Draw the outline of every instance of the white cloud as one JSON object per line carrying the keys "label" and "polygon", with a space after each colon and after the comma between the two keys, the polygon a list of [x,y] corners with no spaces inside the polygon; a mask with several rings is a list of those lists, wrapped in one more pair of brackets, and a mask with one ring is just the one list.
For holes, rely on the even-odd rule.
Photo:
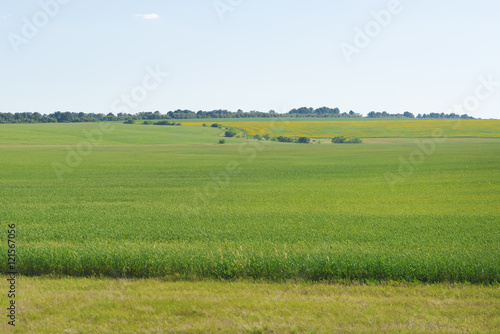
{"label": "white cloud", "polygon": [[154,13],[150,14],[137,14],[133,16],[148,20],[155,20],[160,18],[161,17],[157,14]]}
{"label": "white cloud", "polygon": [[6,15],[0,16],[0,19],[6,19],[10,17],[11,15],[12,14],[8,14]]}

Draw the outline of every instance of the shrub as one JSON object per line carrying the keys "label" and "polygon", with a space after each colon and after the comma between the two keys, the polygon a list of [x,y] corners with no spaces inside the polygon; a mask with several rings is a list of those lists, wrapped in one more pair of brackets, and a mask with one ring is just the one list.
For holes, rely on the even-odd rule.
{"label": "shrub", "polygon": [[332,140],[332,143],[350,143],[357,144],[362,143],[362,142],[361,138],[355,137],[357,138],[346,138],[342,136],[338,137],[334,137]]}
{"label": "shrub", "polygon": [[144,125],[150,125],[154,123],[151,121],[146,121],[148,120],[144,121],[143,122]]}
{"label": "shrub", "polygon": [[167,121],[157,121],[159,122],[155,122],[154,125],[174,125],[175,123]]}
{"label": "shrub", "polygon": [[130,119],[126,121],[122,124],[135,124],[135,120]]}
{"label": "shrub", "polygon": [[215,123],[211,125],[211,127],[218,128],[221,126],[217,123]]}
{"label": "shrub", "polygon": [[288,137],[280,136],[276,138],[278,139],[277,140],[280,142],[289,142],[287,143],[293,142],[293,139]]}
{"label": "shrub", "polygon": [[235,137],[237,134],[238,133],[234,130],[232,129],[228,129],[230,130],[225,131],[225,137]]}
{"label": "shrub", "polygon": [[335,137],[332,139],[332,143],[345,143],[346,139],[344,136],[339,136],[341,137]]}
{"label": "shrub", "polygon": [[183,124],[179,123],[172,122],[166,121],[159,121],[152,124],[157,125],[163,125],[176,126],[180,126]]}
{"label": "shrub", "polygon": [[272,138],[267,134],[262,137],[266,140],[270,140]]}
{"label": "shrub", "polygon": [[204,122],[202,126],[204,127],[207,127],[207,124],[205,123]]}
{"label": "shrub", "polygon": [[225,144],[226,143],[225,139],[220,139],[219,142],[219,144]]}
{"label": "shrub", "polygon": [[358,144],[362,143],[363,142],[361,138],[354,138],[350,140],[349,143]]}
{"label": "shrub", "polygon": [[300,137],[297,139],[297,143],[303,143],[307,144],[310,143],[310,138],[306,137]]}
{"label": "shrub", "polygon": [[255,137],[254,135],[254,139],[261,141],[263,139],[260,135],[256,135]]}

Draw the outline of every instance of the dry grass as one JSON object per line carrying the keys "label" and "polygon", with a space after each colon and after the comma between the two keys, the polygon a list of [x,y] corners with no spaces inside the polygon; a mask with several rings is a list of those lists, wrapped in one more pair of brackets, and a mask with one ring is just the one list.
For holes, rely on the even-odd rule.
{"label": "dry grass", "polygon": [[[500,293],[499,286],[397,284],[393,283],[364,285],[293,283],[213,282],[166,282],[158,280],[67,279],[32,278],[20,277],[18,284],[18,325],[14,333],[221,333],[265,333],[270,332],[289,333],[376,332],[439,333],[492,332],[500,331]],[[1,333],[8,333],[5,320],[0,326]],[[0,298],[2,305],[7,305],[6,295],[2,294]]]}

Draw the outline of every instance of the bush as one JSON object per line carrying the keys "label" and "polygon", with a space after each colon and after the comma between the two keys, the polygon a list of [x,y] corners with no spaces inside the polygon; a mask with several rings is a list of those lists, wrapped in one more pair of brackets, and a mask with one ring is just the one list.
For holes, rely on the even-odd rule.
{"label": "bush", "polygon": [[260,135],[256,135],[255,137],[254,135],[254,139],[261,141],[263,139]]}
{"label": "bush", "polygon": [[349,143],[358,144],[362,143],[363,142],[361,138],[354,138],[350,140]]}
{"label": "bush", "polygon": [[235,137],[237,134],[238,133],[234,130],[232,129],[228,129],[230,130],[225,131],[225,137]]}
{"label": "bush", "polygon": [[362,143],[362,140],[359,138],[358,137],[354,138],[346,138],[342,136],[340,137],[335,137],[332,139],[332,143],[348,143],[357,144]]}
{"label": "bush", "polygon": [[293,142],[293,139],[288,137],[280,136],[278,138],[277,136],[277,141],[282,142],[286,142],[290,143]]}
{"label": "bush", "polygon": [[341,136],[339,137],[335,137],[332,139],[332,143],[345,143],[346,139],[345,137]]}
{"label": "bush", "polygon": [[297,141],[297,143],[303,143],[307,144],[310,143],[310,138],[306,137],[299,137]]}
{"label": "bush", "polygon": [[179,123],[178,123],[166,121],[157,121],[159,122],[155,122],[154,125],[164,125],[175,126],[179,126],[183,124]]}
{"label": "bush", "polygon": [[204,127],[207,127],[207,124],[205,123],[204,122],[202,126]]}
{"label": "bush", "polygon": [[267,134],[262,137],[266,140],[270,140],[272,138]]}
{"label": "bush", "polygon": [[173,122],[165,121],[157,121],[159,122],[155,122],[154,125],[174,125],[174,123]]}
{"label": "bush", "polygon": [[126,121],[122,124],[135,124],[135,120],[130,119]]}
{"label": "bush", "polygon": [[150,125],[154,123],[151,121],[146,121],[148,120],[144,121],[143,122],[144,125]]}
{"label": "bush", "polygon": [[226,143],[225,139],[220,139],[219,142],[219,144],[225,144]]}
{"label": "bush", "polygon": [[210,126],[214,128],[218,128],[221,126],[217,123],[215,123]]}

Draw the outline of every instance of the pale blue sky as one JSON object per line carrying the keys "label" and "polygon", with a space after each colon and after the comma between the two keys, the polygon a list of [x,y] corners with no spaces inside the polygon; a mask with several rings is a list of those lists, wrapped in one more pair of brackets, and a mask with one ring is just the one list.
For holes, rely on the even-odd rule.
{"label": "pale blue sky", "polygon": [[[393,15],[390,23],[348,62],[339,47],[343,43],[353,44],[356,27],[363,28],[374,19],[370,12],[386,9],[391,1],[273,0],[243,0],[220,18],[212,0],[181,0],[67,1],[54,17],[15,51],[9,39],[14,34],[22,36],[23,16],[32,22],[35,15],[43,21],[39,0],[3,0],[0,5],[0,112],[26,111],[46,113],[58,111],[110,112],[113,102],[142,82],[148,67],[160,66],[171,74],[162,85],[130,112],[159,110],[164,113],[174,109],[209,110],[214,109],[275,111],[282,112],[297,107],[338,107],[343,111],[353,110],[365,114],[372,110],[394,113],[408,111],[415,113],[443,112],[473,94],[479,82],[478,77],[491,75],[500,83],[500,2],[495,0],[454,1],[400,0],[402,12]],[[500,86],[469,115],[483,118],[500,118]],[[217,3],[239,3],[235,0],[221,0]],[[151,17],[139,17],[138,14],[157,14]],[[41,0],[46,3],[57,0]]]}

